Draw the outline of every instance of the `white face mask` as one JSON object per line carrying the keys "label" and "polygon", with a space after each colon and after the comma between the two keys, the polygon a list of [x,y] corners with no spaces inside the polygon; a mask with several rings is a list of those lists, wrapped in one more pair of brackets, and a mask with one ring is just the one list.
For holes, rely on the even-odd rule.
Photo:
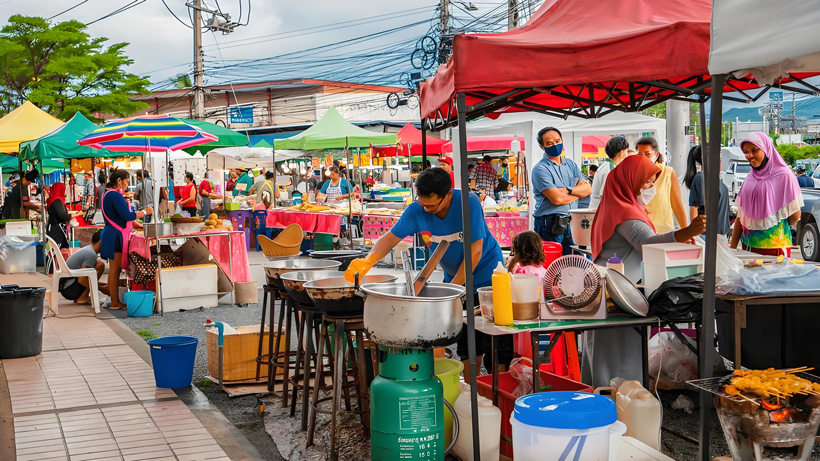
{"label": "white face mask", "polygon": [[641,189],[641,194],[637,198],[638,202],[644,206],[647,206],[650,201],[654,198],[655,194],[655,187],[653,186],[647,189]]}

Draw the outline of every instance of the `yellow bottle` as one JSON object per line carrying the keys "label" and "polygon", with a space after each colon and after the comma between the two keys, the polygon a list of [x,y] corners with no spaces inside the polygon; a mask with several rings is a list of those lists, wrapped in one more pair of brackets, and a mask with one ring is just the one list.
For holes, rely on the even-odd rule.
{"label": "yellow bottle", "polygon": [[506,270],[500,261],[492,276],[493,302],[493,314],[495,324],[504,326],[513,324],[513,313],[511,297],[511,280],[510,275]]}

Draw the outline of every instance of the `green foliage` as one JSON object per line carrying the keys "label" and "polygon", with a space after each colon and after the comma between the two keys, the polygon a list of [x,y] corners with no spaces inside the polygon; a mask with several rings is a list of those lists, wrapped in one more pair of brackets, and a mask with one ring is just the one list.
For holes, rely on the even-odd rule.
{"label": "green foliage", "polygon": [[820,158],[820,146],[816,146],[806,145],[802,147],[798,147],[795,145],[788,144],[784,145],[778,145],[776,148],[788,165],[794,166],[796,161],[801,159]]}
{"label": "green foliage", "polygon": [[158,338],[158,337],[152,330],[148,329],[143,329],[141,330],[137,330],[135,333],[141,337],[146,341]]}
{"label": "green foliage", "polygon": [[144,103],[129,100],[129,96],[138,93],[147,93],[148,80],[125,71],[125,67],[133,63],[123,52],[128,43],[117,43],[106,47],[107,38],[92,38],[85,32],[86,26],[78,21],[67,21],[54,24],[42,18],[14,15],[9,18],[7,25],[0,29],[0,112],[8,112],[28,100],[57,117],[67,121],[78,111],[94,121],[98,112],[126,116],[148,106]]}
{"label": "green foliage", "polygon": [[213,385],[212,381],[206,378],[202,378],[196,382],[195,386],[201,390],[205,390],[209,388]]}
{"label": "green foliage", "polygon": [[157,323],[152,323],[151,326],[160,326],[161,324],[161,322],[155,322]]}

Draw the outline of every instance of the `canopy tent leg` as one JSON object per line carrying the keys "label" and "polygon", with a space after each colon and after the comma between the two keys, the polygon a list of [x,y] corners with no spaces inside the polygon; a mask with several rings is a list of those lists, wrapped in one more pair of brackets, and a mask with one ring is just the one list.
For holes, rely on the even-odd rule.
{"label": "canopy tent leg", "polygon": [[20,218],[27,216],[26,210],[24,206],[24,203],[22,199],[23,195],[23,189],[22,178],[25,172],[23,170],[23,162],[18,156],[18,173],[19,179],[18,179],[21,197],[20,204]]}
{"label": "canopy tent leg", "polygon": [[[471,397],[472,434],[474,461],[480,461],[480,440],[478,414],[477,385],[475,369],[476,365],[475,323],[474,300],[474,284],[472,266],[471,238],[469,196],[469,179],[467,175],[467,147],[466,124],[466,106],[464,93],[458,93],[457,98],[460,155],[461,157],[460,168],[462,192],[461,197],[465,278],[467,321],[467,333]],[[493,374],[498,370],[491,370]]]}
{"label": "canopy tent leg", "polygon": [[345,137],[345,159],[349,167],[345,169],[345,173],[344,177],[348,182],[348,211],[349,209],[348,218],[348,228],[349,242],[348,246],[351,251],[353,248],[353,236],[352,227],[353,225],[352,216],[353,176],[352,172],[354,167],[352,160],[350,157],[349,142],[348,137]]}
{"label": "canopy tent leg", "polygon": [[[40,240],[44,242],[47,240],[45,239],[46,233],[46,227],[45,202],[46,202],[44,189],[45,183],[44,173],[42,165],[42,159],[38,160],[38,164],[40,172],[40,181],[41,185],[40,187],[41,209],[41,228],[39,232]],[[21,181],[21,204],[22,202],[22,179]]]}
{"label": "canopy tent leg", "polygon": [[[424,169],[424,165],[426,165],[427,161],[427,119],[423,118],[421,121],[421,135],[422,157],[422,170]],[[430,254],[429,246],[425,244],[422,246],[424,250],[425,256],[425,261],[429,260]],[[456,184],[452,184],[453,189]],[[411,154],[410,152],[407,153]]]}
{"label": "canopy tent leg", "polygon": [[[718,215],[719,189],[720,146],[722,123],[722,98],[725,75],[712,76],[710,135],[709,150],[703,161],[704,171],[705,205],[706,216],[714,217],[706,220],[706,244],[704,260],[704,293],[698,350],[699,354],[699,379],[713,377],[716,360],[714,348],[715,322],[716,253],[718,220],[714,218]],[[712,395],[702,389],[700,393],[699,461],[706,461],[711,459],[709,455],[712,414]],[[706,110],[701,107],[701,115]]]}

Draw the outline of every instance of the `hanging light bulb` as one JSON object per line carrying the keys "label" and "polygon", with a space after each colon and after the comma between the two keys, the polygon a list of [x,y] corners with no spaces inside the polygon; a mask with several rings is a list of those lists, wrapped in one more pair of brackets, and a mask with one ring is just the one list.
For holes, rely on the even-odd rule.
{"label": "hanging light bulb", "polygon": [[515,154],[519,153],[521,150],[521,144],[516,135],[511,143],[510,151]]}

